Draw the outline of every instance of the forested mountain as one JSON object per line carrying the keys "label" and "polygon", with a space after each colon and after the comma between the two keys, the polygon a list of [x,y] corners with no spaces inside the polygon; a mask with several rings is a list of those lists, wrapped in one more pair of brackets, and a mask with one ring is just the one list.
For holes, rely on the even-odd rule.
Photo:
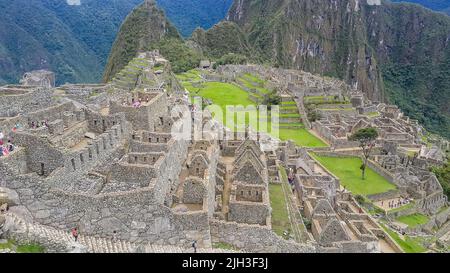
{"label": "forested mountain", "polygon": [[[68,82],[99,82],[110,51],[120,25],[133,8],[142,3],[144,0],[0,0],[0,55],[0,84],[17,82],[24,72],[36,69],[49,69],[57,72],[57,84]],[[224,18],[233,0],[159,0],[158,4],[164,9],[184,36],[189,36],[196,27],[200,26],[207,29]]]}
{"label": "forested mountain", "polygon": [[[352,85],[362,90],[373,100],[390,102],[399,105],[410,118],[417,119],[431,131],[450,137],[450,35],[450,17],[427,9],[414,4],[383,1],[381,5],[370,5],[365,1],[302,0],[236,0],[227,16],[227,20],[236,24],[244,34],[245,47],[252,46],[250,59],[276,66],[299,69],[343,79]],[[200,40],[194,35],[193,40],[203,48],[203,53],[212,57],[230,52],[224,45],[233,44],[236,40],[227,40],[222,32],[212,28],[203,37],[212,37],[215,42]],[[232,49],[233,53],[243,54],[242,48],[238,50]]]}
{"label": "forested mountain", "polygon": [[119,27],[126,16],[141,0],[81,0],[81,5],[68,5],[67,0],[0,0],[0,57],[0,83],[16,82],[25,71],[44,68],[54,70],[57,74],[57,80],[59,84],[66,82],[96,82],[100,80],[104,65]]}
{"label": "forested mountain", "polygon": [[391,2],[408,2],[422,5],[423,6],[433,10],[442,12],[447,14],[450,15],[450,0],[394,0]]}
{"label": "forested mountain", "polygon": [[179,30],[183,37],[189,37],[196,28],[200,27],[204,29],[208,29],[223,19],[226,15],[233,1],[234,0],[157,0],[157,5],[164,10],[166,15],[170,20]]}

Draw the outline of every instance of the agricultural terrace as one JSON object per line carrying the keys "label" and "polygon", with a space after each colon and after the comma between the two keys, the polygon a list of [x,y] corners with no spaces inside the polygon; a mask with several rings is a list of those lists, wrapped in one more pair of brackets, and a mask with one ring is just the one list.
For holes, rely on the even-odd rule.
{"label": "agricultural terrace", "polygon": [[[236,83],[210,82],[203,81],[198,70],[193,70],[177,76],[184,88],[190,92],[191,97],[199,96],[219,106],[220,106],[225,115],[225,109],[227,105],[241,105],[245,107],[252,105],[256,107],[257,104],[250,98],[249,92],[244,89],[254,89],[259,90],[263,95],[270,92],[263,87],[265,82],[254,75],[246,74],[238,79]],[[301,117],[296,106],[294,101],[283,101],[280,106],[280,114],[279,118],[290,118],[293,122],[285,123],[280,122],[279,135],[280,140],[293,140],[298,146],[315,147],[324,147],[326,144],[306,130],[301,122]],[[267,122],[249,121],[249,114],[246,114],[245,123],[262,132],[267,132],[275,136],[274,133],[270,131],[271,125],[270,119],[271,115],[269,111],[267,118]],[[235,125],[234,129],[244,127],[244,121],[238,121],[235,114]],[[224,117],[216,117],[215,118],[223,123]],[[243,87],[245,83],[247,88]]]}

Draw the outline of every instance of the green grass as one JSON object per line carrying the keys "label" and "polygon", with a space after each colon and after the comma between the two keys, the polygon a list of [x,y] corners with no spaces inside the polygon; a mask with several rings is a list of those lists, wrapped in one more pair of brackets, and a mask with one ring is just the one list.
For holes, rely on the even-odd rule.
{"label": "green grass", "polygon": [[0,249],[11,249],[15,246],[14,245],[13,241],[9,240],[5,243],[0,243]]}
{"label": "green grass", "polygon": [[279,114],[278,116],[281,118],[299,118],[301,117],[300,114],[296,113],[289,113],[285,114]]}
{"label": "green grass", "polygon": [[393,213],[401,211],[408,209],[413,208],[415,204],[414,202],[410,202],[409,204],[403,206],[390,210],[389,209],[389,213]]}
{"label": "green grass", "polygon": [[247,88],[252,89],[258,90],[261,94],[267,94],[271,92],[269,90],[265,88],[265,81],[264,81],[253,75],[249,74],[244,74],[243,76],[239,77],[239,80],[240,84]]}
{"label": "green grass", "polygon": [[269,184],[269,190],[270,202],[272,210],[272,228],[275,233],[283,237],[284,231],[291,229],[285,197],[283,192],[282,185],[276,184]]}
{"label": "green grass", "polygon": [[281,106],[293,106],[297,107],[296,104],[297,103],[293,100],[291,101],[283,101],[281,102]]}
{"label": "green grass", "polygon": [[401,239],[399,235],[394,231],[382,224],[380,224],[385,231],[391,236],[406,253],[421,253],[426,251],[427,249],[417,240],[408,236],[404,236],[405,240]]}
{"label": "green grass", "polygon": [[415,226],[426,224],[429,220],[429,218],[425,215],[418,213],[414,213],[416,214],[407,215],[398,217],[396,220],[407,225],[412,228],[417,227]]}
{"label": "green grass", "polygon": [[187,81],[201,81],[202,79],[200,75],[200,71],[196,70],[191,70],[184,73],[178,74],[177,77],[180,81],[184,82]]}
{"label": "green grass", "polygon": [[12,240],[8,240],[7,243],[0,244],[0,249],[9,249],[13,250],[18,253],[41,253],[45,252],[45,248],[41,246],[36,244],[31,244],[19,245],[18,246],[16,242]]}
{"label": "green grass", "polygon": [[345,186],[351,192],[356,195],[358,194],[366,196],[368,195],[386,192],[390,190],[395,190],[396,186],[387,181],[386,179],[368,167],[366,170],[366,176],[365,180],[362,179],[360,167],[362,164],[362,159],[355,157],[343,158],[319,156],[314,154],[311,155],[316,159],[341,180],[341,185]]}
{"label": "green grass", "polygon": [[376,117],[380,116],[380,113],[378,112],[371,112],[366,115],[369,117]]}
{"label": "green grass", "polygon": [[239,249],[234,246],[230,244],[222,242],[216,242],[218,243],[213,243],[213,248],[223,249],[228,250],[235,250],[235,251]]}
{"label": "green grass", "polygon": [[242,78],[243,78],[249,81],[256,83],[260,85],[264,85],[265,83],[265,81],[259,78],[259,77],[249,73],[247,73],[242,76]]}
{"label": "green grass", "polygon": [[45,249],[42,246],[34,244],[31,244],[27,245],[19,245],[16,250],[19,253],[43,253]]}
{"label": "green grass", "polygon": [[313,135],[307,130],[303,128],[298,128],[300,129],[280,129],[279,131],[280,139],[285,140],[291,140],[299,146],[310,147],[327,147],[327,144],[325,143],[321,140]]}
{"label": "green grass", "polygon": [[[198,96],[212,101],[221,108],[225,115],[225,107],[228,105],[240,105],[244,106],[255,105],[254,102],[249,99],[249,94],[238,86],[230,83],[210,82],[202,83],[200,87],[194,87],[189,81],[183,81],[182,84],[191,94],[191,96]],[[279,129],[279,138],[284,141],[291,140],[300,146],[313,147],[326,147],[326,144],[303,128],[296,129]],[[270,121],[263,123],[258,123],[249,122],[248,114],[246,114],[245,122],[254,128],[264,132],[270,133],[271,123]],[[196,77],[194,72],[191,71],[178,75],[178,77]],[[297,117],[298,114],[282,114],[283,117]],[[242,126],[243,122],[238,123],[235,116],[235,126]],[[224,116],[222,117],[215,117],[218,121],[223,122]],[[296,108],[296,105],[291,106],[287,104],[286,108]],[[268,130],[263,129],[267,123]],[[303,125],[300,122],[299,125]]]}

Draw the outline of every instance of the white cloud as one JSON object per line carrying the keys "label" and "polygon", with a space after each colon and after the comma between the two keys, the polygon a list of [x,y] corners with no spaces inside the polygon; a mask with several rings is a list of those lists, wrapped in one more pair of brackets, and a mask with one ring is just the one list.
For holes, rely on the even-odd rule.
{"label": "white cloud", "polygon": [[68,5],[81,5],[81,0],[66,0]]}
{"label": "white cloud", "polygon": [[367,4],[370,5],[381,5],[381,0],[367,0]]}

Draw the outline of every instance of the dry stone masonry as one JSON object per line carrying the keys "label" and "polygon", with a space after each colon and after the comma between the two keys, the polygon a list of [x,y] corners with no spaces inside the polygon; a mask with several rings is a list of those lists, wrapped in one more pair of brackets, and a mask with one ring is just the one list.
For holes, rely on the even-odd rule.
{"label": "dry stone masonry", "polygon": [[[245,128],[245,132],[233,133],[207,114],[198,117],[196,111],[173,115],[171,111],[174,106],[190,106],[183,89],[171,71],[170,63],[156,51],[139,53],[110,83],[54,86],[54,74],[45,70],[26,73],[20,85],[0,86],[0,132],[14,144],[15,149],[5,156],[0,157],[0,236],[21,243],[35,243],[44,247],[47,252],[80,252],[111,253],[162,252],[179,253],[192,252],[191,245],[196,240],[200,252],[228,252],[215,246],[227,244],[242,252],[403,252],[398,245],[371,216],[364,211],[350,192],[342,190],[339,179],[329,172],[309,154],[309,150]],[[415,199],[414,211],[432,215],[436,227],[448,227],[448,213],[442,210],[448,202],[436,177],[428,171],[428,167],[443,164],[445,157],[441,149],[445,142],[429,147],[421,145],[422,129],[417,122],[406,117],[394,106],[367,101],[361,94],[339,81],[299,71],[250,66],[226,65],[202,75],[202,80],[232,82],[247,73],[259,76],[286,101],[292,102],[294,113],[300,113],[300,121],[332,146],[315,152],[337,156],[358,155],[357,144],[347,140],[348,135],[359,129],[371,126],[380,130],[376,153],[370,160],[371,167],[397,186],[398,190],[385,196],[369,196],[375,201],[407,196]],[[295,237],[279,236],[272,230],[271,184],[281,185]],[[182,131],[186,118],[218,130],[225,138],[180,139],[173,135]],[[308,97],[327,97],[320,105],[321,118],[310,122],[305,111]],[[80,231],[79,241],[75,243],[69,232],[76,227]],[[290,189],[282,169],[294,177]],[[209,63],[202,62],[203,70],[211,69]],[[417,153],[413,161],[409,156],[412,150]],[[257,99],[259,90],[249,90]],[[278,143],[275,149],[269,143]]]}

